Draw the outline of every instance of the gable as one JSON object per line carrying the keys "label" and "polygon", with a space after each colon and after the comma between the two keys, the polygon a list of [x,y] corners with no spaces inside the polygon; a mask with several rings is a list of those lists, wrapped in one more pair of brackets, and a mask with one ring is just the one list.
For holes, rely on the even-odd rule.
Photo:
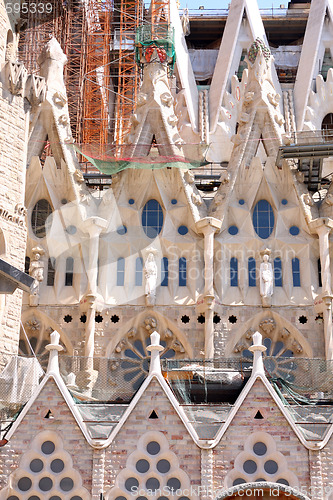
{"label": "gable", "polygon": [[[270,457],[268,449],[267,460],[275,460],[279,466],[282,457],[277,454],[281,453],[286,459],[288,468],[283,467],[286,476],[288,471],[296,477],[301,485],[309,485],[308,451],[300,442],[295,433],[260,379],[257,379],[248,393],[224,434],[214,450],[215,461],[223,463],[223,467],[216,469],[214,480],[217,484],[225,484],[226,477],[233,469],[236,457],[244,450],[244,443],[248,437],[255,433],[265,433],[273,438],[277,449]],[[258,418],[258,410],[264,418]],[[251,459],[250,454],[246,459]]]}
{"label": "gable", "polygon": [[49,433],[56,436],[63,445],[64,450],[68,452],[73,462],[73,467],[79,474],[83,482],[89,484],[91,476],[92,460],[92,449],[87,443],[59,389],[53,379],[50,377],[20,422],[20,415],[17,422],[14,425],[14,431],[9,434],[9,441],[3,448],[3,453],[7,453],[7,458],[3,463],[2,473],[0,476],[0,488],[5,487],[9,476],[13,470],[18,467],[21,456],[30,450],[32,441],[42,432],[47,436],[49,431]]}
{"label": "gable", "polygon": [[[156,379],[153,379],[148,386],[138,402],[112,442],[109,448],[106,449],[106,477],[109,485],[113,486],[116,476],[120,470],[126,466],[127,457],[136,450],[138,441],[145,433],[150,432],[162,433],[167,440],[170,450],[175,453],[178,459],[180,468],[191,478],[191,484],[196,484],[196,481],[200,481],[200,450],[195,444],[180,418],[165,394],[161,386]],[[153,411],[157,414],[158,418],[149,418]],[[187,460],[190,454],[192,460]],[[113,463],[112,468],[111,466],[111,456]]]}

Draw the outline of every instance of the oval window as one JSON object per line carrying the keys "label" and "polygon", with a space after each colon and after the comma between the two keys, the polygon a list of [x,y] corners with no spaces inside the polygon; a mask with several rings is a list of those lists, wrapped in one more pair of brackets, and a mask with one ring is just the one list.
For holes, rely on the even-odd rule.
{"label": "oval window", "polygon": [[255,231],[259,237],[263,239],[267,239],[271,234],[274,228],[274,214],[271,204],[266,200],[260,200],[255,206],[253,213],[253,224]]}
{"label": "oval window", "polygon": [[143,209],[142,216],[142,225],[145,233],[149,238],[154,239],[161,231],[163,224],[163,212],[161,206],[157,200],[151,199],[145,205]]}
{"label": "oval window", "polygon": [[49,202],[45,199],[40,199],[35,205],[32,211],[31,220],[32,228],[34,233],[38,238],[42,238],[46,236],[46,232],[49,227],[48,220],[47,222],[48,217],[52,212],[52,208]]}

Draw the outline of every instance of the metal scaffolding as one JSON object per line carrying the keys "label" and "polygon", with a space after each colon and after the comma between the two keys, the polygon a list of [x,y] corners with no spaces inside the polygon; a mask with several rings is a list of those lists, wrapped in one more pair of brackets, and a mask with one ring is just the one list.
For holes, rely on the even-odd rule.
{"label": "metal scaffolding", "polygon": [[135,57],[135,36],[136,30],[142,20],[143,12],[143,5],[141,0],[121,0],[119,7],[119,31],[115,28],[114,35],[114,50],[119,49],[117,66],[118,78],[114,132],[114,142],[117,144],[123,144],[124,138],[130,127],[130,118],[134,110],[139,83],[139,75]]}

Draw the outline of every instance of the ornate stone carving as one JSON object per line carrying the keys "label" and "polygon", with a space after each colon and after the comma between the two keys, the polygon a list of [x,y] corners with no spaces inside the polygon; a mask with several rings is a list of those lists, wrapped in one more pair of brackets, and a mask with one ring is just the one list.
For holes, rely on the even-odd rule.
{"label": "ornate stone carving", "polygon": [[259,326],[265,333],[269,335],[276,327],[276,324],[273,318],[267,318],[260,322]]}
{"label": "ornate stone carving", "polygon": [[24,90],[27,78],[27,70],[22,62],[18,62],[8,61],[6,65],[6,72],[8,88],[12,94],[22,96],[24,95]]}
{"label": "ornate stone carving", "polygon": [[149,249],[148,252],[149,252],[144,266],[145,285],[145,289],[146,305],[154,305],[156,301],[157,272],[157,266],[155,256],[156,251],[153,249]]}

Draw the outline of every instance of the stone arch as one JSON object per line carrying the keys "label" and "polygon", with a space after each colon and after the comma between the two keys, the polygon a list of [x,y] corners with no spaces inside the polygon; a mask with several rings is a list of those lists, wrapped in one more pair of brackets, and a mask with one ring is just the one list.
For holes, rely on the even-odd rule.
{"label": "stone arch", "polygon": [[243,349],[247,349],[252,342],[252,334],[257,330],[261,332],[264,337],[265,331],[259,326],[262,322],[267,321],[267,328],[270,329],[269,324],[271,321],[271,328],[274,329],[274,333],[270,332],[266,332],[270,337],[274,336],[274,340],[278,339],[279,335],[286,343],[289,347],[293,346],[293,351],[302,357],[313,358],[313,353],[312,348],[309,342],[304,337],[300,331],[286,319],[274,311],[269,310],[259,313],[240,326],[237,332],[232,337],[227,344],[226,349],[226,356],[233,357],[236,353],[240,353]]}
{"label": "stone arch", "polygon": [[[145,328],[147,331],[147,338],[155,330],[160,334],[161,339],[174,337],[174,343],[176,343],[176,349],[180,349],[183,354],[183,357],[193,358],[193,349],[185,334],[179,329],[175,323],[161,314],[155,311],[150,313],[146,310],[143,312],[138,314],[135,318],[130,320],[120,329],[118,331],[109,343],[106,349],[106,357],[112,357],[117,350],[128,335],[134,337],[138,328]],[[151,317],[156,321],[156,326],[154,326],[154,322],[149,321]]]}
{"label": "stone arch", "polygon": [[[40,346],[44,345],[46,340],[49,344],[49,334],[56,330],[60,335],[60,341],[65,348],[64,354],[71,356],[73,355],[73,346],[66,332],[50,317],[38,308],[32,309],[34,310],[28,309],[22,313],[21,322],[25,329],[28,337],[33,337],[35,332]],[[25,341],[25,336],[21,325],[21,340]],[[45,353],[45,357],[48,358],[48,354]]]}

